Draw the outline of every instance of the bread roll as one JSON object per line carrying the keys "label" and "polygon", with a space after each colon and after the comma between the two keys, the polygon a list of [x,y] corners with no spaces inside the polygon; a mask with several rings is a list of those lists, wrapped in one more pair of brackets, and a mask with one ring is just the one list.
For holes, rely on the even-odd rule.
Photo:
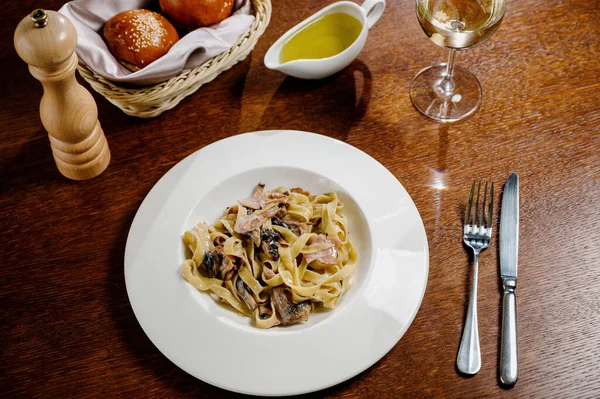
{"label": "bread roll", "polygon": [[183,27],[189,30],[193,30],[202,27],[210,26],[218,23],[231,15],[233,8],[234,0],[160,0],[160,5],[163,12],[175,25]]}
{"label": "bread roll", "polygon": [[143,9],[138,9],[121,12],[106,22],[103,32],[110,51],[121,64],[131,71],[137,71],[147,66],[167,53],[170,49],[179,39],[176,29],[170,22],[158,13]]}

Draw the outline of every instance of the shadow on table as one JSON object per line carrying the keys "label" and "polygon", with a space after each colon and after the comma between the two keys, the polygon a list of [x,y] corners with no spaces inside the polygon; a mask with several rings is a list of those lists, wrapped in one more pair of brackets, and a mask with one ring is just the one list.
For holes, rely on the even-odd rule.
{"label": "shadow on table", "polygon": [[14,157],[7,156],[4,161],[0,166],[0,193],[6,193],[14,188],[21,192],[25,192],[28,186],[36,186],[42,183],[52,182],[60,184],[66,180],[57,169],[52,153],[46,131],[41,128],[36,134],[28,139],[22,146]]}
{"label": "shadow on table", "polygon": [[[48,182],[59,183],[64,179],[57,169],[53,158],[47,133],[40,122],[39,107],[42,94],[42,86],[30,74],[25,63],[20,59],[12,49],[7,57],[3,58],[3,70],[0,75],[4,95],[0,101],[0,118],[3,122],[4,134],[0,151],[0,193],[7,193],[14,189],[15,195],[24,195],[28,187],[36,187],[42,182]],[[30,85],[24,90],[23,85],[25,81]]]}
{"label": "shadow on table", "polygon": [[[185,139],[185,147],[192,149],[200,148],[208,144],[230,136],[237,131],[242,115],[242,97],[252,63],[253,56],[252,52],[248,57],[221,74],[212,81],[202,86],[194,93],[184,99],[174,108],[157,117],[157,128],[167,132],[176,132],[169,140]],[[210,134],[190,134],[190,121],[198,121],[198,133],[210,131]],[[202,124],[211,121],[210,126],[204,128]],[[223,99],[218,101],[214,99]]]}
{"label": "shadow on table", "polygon": [[368,107],[371,97],[372,83],[371,73],[366,64],[359,60],[355,60],[352,64],[337,74],[321,80],[304,80],[288,76],[276,91],[262,117],[258,130],[282,129],[299,130],[322,133],[344,141],[350,129],[362,119]]}

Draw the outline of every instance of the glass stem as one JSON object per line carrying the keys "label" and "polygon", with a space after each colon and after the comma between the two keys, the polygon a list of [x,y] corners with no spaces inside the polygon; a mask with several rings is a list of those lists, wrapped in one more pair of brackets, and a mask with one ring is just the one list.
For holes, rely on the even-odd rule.
{"label": "glass stem", "polygon": [[455,58],[456,51],[451,49],[450,49],[444,77],[440,83],[441,88],[445,93],[450,93],[454,91],[455,85],[453,79],[454,62]]}

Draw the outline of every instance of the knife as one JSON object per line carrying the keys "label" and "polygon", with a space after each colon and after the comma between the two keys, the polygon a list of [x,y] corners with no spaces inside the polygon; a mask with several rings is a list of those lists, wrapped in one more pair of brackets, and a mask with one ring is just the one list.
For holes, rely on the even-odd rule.
{"label": "knife", "polygon": [[516,383],[518,375],[517,345],[516,310],[516,298],[515,294],[517,278],[518,260],[519,214],[519,181],[518,174],[514,172],[509,175],[505,185],[503,195],[500,222],[500,269],[503,286],[502,313],[501,342],[499,373],[501,383],[510,387]]}

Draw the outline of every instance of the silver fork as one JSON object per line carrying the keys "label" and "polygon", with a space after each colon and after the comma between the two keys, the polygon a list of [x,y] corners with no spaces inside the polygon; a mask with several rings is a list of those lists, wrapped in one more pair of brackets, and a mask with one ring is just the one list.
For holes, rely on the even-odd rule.
{"label": "silver fork", "polygon": [[465,374],[476,374],[481,368],[481,359],[477,319],[477,294],[479,259],[480,252],[488,247],[491,239],[493,218],[493,181],[490,185],[490,190],[488,195],[488,182],[485,183],[480,213],[480,203],[481,181],[477,182],[477,190],[474,213],[472,215],[473,199],[476,183],[473,180],[466,212],[463,230],[463,242],[474,251],[474,259],[473,276],[468,309],[456,363],[458,370]]}

